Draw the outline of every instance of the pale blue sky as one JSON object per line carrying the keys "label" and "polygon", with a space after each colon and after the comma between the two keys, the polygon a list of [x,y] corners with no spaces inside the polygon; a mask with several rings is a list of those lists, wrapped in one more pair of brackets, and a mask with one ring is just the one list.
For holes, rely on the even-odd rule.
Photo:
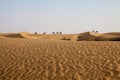
{"label": "pale blue sky", "polygon": [[29,32],[33,32],[37,31],[39,33],[48,32],[48,33],[60,31],[64,33],[78,33],[86,31],[97,30],[100,32],[120,32],[120,0],[0,0],[0,32],[21,32],[25,31]]}

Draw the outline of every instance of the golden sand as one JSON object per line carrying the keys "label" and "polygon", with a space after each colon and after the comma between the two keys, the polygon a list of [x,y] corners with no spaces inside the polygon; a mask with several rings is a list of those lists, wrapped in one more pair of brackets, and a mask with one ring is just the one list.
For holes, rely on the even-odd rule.
{"label": "golden sand", "polygon": [[0,80],[120,80],[120,42],[118,41],[72,41],[61,40],[57,39],[66,35],[54,35],[53,39],[52,35],[46,36],[48,35],[43,35],[39,38],[35,38],[37,39],[31,38],[0,38]]}

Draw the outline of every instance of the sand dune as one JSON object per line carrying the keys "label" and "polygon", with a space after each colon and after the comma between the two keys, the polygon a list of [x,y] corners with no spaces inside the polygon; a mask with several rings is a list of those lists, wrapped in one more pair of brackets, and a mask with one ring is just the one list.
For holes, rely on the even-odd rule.
{"label": "sand dune", "polygon": [[97,37],[98,36],[104,35],[100,33],[90,32],[89,33],[89,34]]}
{"label": "sand dune", "polygon": [[26,32],[23,32],[19,33],[14,33],[0,34],[0,38],[4,38],[2,37],[7,38],[25,38],[38,39],[42,39],[57,40],[63,40],[78,41],[120,41],[120,33],[118,32],[104,33],[100,34],[102,33],[88,32],[86,32],[78,34],[65,34],[59,35],[61,34],[53,34],[55,35],[51,34],[45,34],[47,35],[41,34],[37,34],[37,35]]}
{"label": "sand dune", "polygon": [[20,34],[22,33],[1,33],[0,35],[1,37],[12,38],[26,38],[22,35]]}
{"label": "sand dune", "polygon": [[76,35],[72,34],[62,34],[64,35],[56,34],[52,35],[54,34],[45,34],[47,35],[41,34],[37,34],[37,35],[29,33],[30,32],[21,32],[19,33],[0,33],[0,37],[9,38],[25,38],[38,39],[51,39],[49,40],[53,39],[56,40],[60,40],[64,37],[70,38],[74,38],[72,37]]}
{"label": "sand dune", "polygon": [[96,41],[120,41],[120,36],[108,35],[103,35],[105,36],[100,36],[95,38]]}
{"label": "sand dune", "polygon": [[104,35],[109,35],[120,36],[120,32],[111,32],[107,33],[104,33]]}
{"label": "sand dune", "polygon": [[117,33],[113,32],[115,33],[110,32],[112,33],[105,33],[100,36],[96,37],[96,40],[101,41],[120,41],[120,33],[116,32]]}
{"label": "sand dune", "polygon": [[89,41],[120,41],[120,33],[105,33],[103,34],[91,32],[87,32],[79,34],[80,35],[76,38],[79,38],[76,40],[80,41],[84,41],[82,40]]}
{"label": "sand dune", "polygon": [[120,42],[98,41],[100,42],[90,41],[68,41],[58,40],[41,39],[21,38],[4,38],[0,39],[0,80],[120,80]]}
{"label": "sand dune", "polygon": [[40,38],[40,37],[30,33],[26,32],[20,32],[22,33],[18,33],[25,38],[30,38],[34,39],[37,38],[35,39],[39,38]]}
{"label": "sand dune", "polygon": [[26,32],[21,32],[19,33],[3,33],[5,34],[1,33],[0,36],[1,37],[3,37],[6,38],[4,37],[9,38],[38,38],[40,37],[36,36],[33,34]]}

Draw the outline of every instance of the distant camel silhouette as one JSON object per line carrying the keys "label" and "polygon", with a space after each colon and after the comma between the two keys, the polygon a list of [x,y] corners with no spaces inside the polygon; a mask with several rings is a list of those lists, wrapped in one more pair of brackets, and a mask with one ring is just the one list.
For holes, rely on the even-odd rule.
{"label": "distant camel silhouette", "polygon": [[92,32],[95,32],[93,29]]}
{"label": "distant camel silhouette", "polygon": [[95,32],[98,33],[98,31]]}
{"label": "distant camel silhouette", "polygon": [[47,32],[42,33],[45,35],[46,33]]}
{"label": "distant camel silhouette", "polygon": [[51,33],[54,34],[55,34],[55,32]]}
{"label": "distant camel silhouette", "polygon": [[62,32],[58,33],[61,34],[62,34]]}
{"label": "distant camel silhouette", "polygon": [[33,33],[36,35],[37,35],[37,32]]}

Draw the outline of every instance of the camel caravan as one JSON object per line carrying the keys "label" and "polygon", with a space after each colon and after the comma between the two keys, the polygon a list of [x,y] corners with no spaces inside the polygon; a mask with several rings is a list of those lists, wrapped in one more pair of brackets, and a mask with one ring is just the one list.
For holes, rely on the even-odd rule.
{"label": "camel caravan", "polygon": [[[62,32],[55,32],[57,33],[53,32],[52,31],[53,36],[55,34],[62,34]],[[37,35],[39,33],[35,32],[34,35]],[[42,33],[45,35],[46,35],[46,32]]]}

